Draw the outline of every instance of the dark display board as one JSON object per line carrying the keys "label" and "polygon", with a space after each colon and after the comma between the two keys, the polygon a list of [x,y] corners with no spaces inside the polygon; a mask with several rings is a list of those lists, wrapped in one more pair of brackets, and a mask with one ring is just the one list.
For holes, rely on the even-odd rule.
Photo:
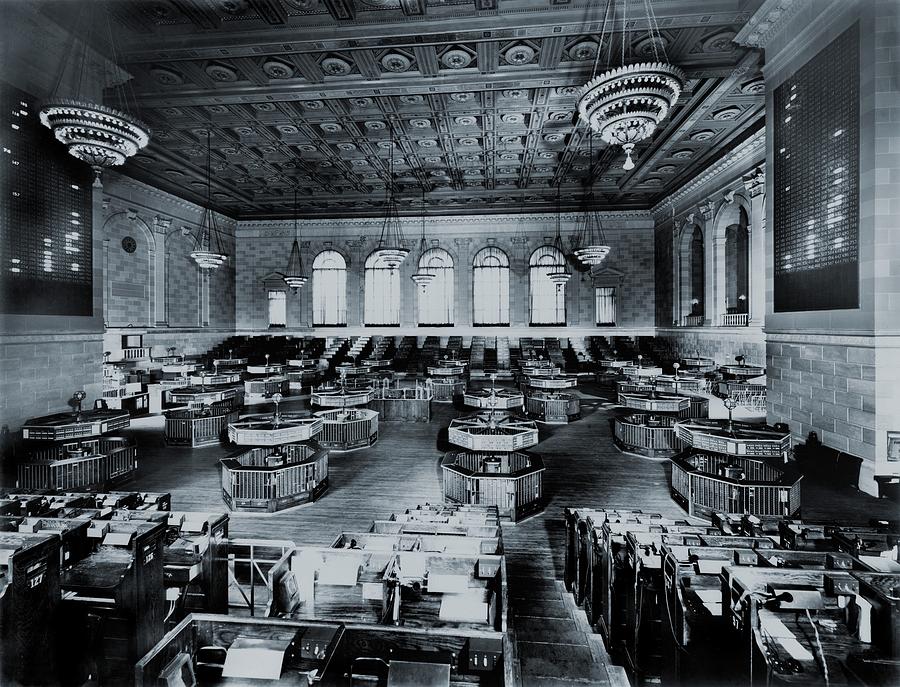
{"label": "dark display board", "polygon": [[39,105],[33,97],[5,83],[0,81],[0,232],[0,312],[10,314],[30,314],[91,316],[93,299],[92,252],[92,171],[88,165],[71,157],[48,129],[41,125],[38,115]]}
{"label": "dark display board", "polygon": [[854,25],[820,52],[775,90],[774,98],[774,312],[789,312],[834,309],[854,309],[859,307],[859,270],[858,266],[859,48],[858,25]]}

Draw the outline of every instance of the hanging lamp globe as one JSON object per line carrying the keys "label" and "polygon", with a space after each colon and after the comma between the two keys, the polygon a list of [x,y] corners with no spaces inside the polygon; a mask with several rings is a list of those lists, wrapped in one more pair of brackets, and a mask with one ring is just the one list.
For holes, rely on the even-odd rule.
{"label": "hanging lamp globe", "polygon": [[308,278],[304,273],[299,243],[296,237],[293,242],[288,264],[284,273],[282,274],[282,278],[286,285],[296,292],[297,289],[301,288],[308,282]]}
{"label": "hanging lamp globe", "polygon": [[[190,257],[200,269],[216,269],[225,263],[228,257],[222,248],[213,211],[207,208],[204,213],[200,233],[200,240],[197,249],[190,253]],[[215,248],[213,244],[213,235],[215,239]]]}
{"label": "hanging lamp globe", "polygon": [[624,169],[631,169],[635,166],[631,156],[635,144],[652,136],[656,128],[668,115],[684,88],[685,76],[680,68],[661,62],[625,65],[599,75],[582,87],[577,106],[580,118],[609,145],[621,145],[626,154]]}
{"label": "hanging lamp globe", "polygon": [[91,165],[95,170],[108,167],[119,166],[150,142],[150,130],[141,122],[118,110],[101,105],[66,99],[60,99],[44,106],[39,113],[40,122],[52,131],[55,138],[66,146],[70,155]]}
{"label": "hanging lamp globe", "polygon": [[547,278],[555,285],[559,288],[566,284],[572,276],[568,271],[564,270],[548,273]]}
{"label": "hanging lamp globe", "polygon": [[424,291],[429,284],[433,282],[435,278],[434,274],[420,268],[420,269],[409,278]]}

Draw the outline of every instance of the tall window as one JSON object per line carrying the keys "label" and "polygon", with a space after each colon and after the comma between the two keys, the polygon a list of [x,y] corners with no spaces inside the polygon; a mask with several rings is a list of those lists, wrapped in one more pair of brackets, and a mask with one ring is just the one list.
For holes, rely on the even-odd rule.
{"label": "tall window", "polygon": [[704,295],[705,287],[705,271],[704,238],[703,233],[699,226],[695,226],[693,232],[690,245],[690,281],[691,303],[691,315],[705,315]]}
{"label": "tall window", "polygon": [[385,325],[392,326],[400,324],[400,307],[401,303],[400,288],[400,273],[399,268],[392,269],[385,264],[382,258],[373,253],[366,259],[365,266],[364,320],[366,325]]}
{"label": "tall window", "polygon": [[725,267],[726,291],[725,296],[726,312],[743,314],[748,312],[749,262],[749,235],[747,229],[748,222],[745,209],[740,208],[739,215],[740,223],[727,226],[725,234]]}
{"label": "tall window", "polygon": [[269,327],[282,327],[286,326],[286,292],[283,290],[268,290],[268,317]]}
{"label": "tall window", "polygon": [[595,290],[596,314],[596,324],[599,326],[614,326],[616,323],[616,287],[597,287]]}
{"label": "tall window", "polygon": [[446,250],[439,248],[431,248],[424,252],[419,261],[419,269],[425,270],[435,275],[435,279],[422,290],[418,289],[418,321],[420,325],[446,325],[453,324],[454,318],[454,267],[452,258]]}
{"label": "tall window", "polygon": [[473,259],[473,321],[476,326],[493,325],[509,325],[509,259],[505,252],[493,246],[489,246],[479,251]]}
{"label": "tall window", "polygon": [[346,325],[347,321],[346,304],[346,262],[344,258],[339,252],[332,250],[325,250],[318,254],[313,261],[313,283],[312,287],[313,311],[313,325]]}
{"label": "tall window", "polygon": [[530,259],[530,321],[532,325],[565,325],[566,321],[565,298],[566,284],[557,285],[550,281],[548,274],[565,269],[565,258],[561,251],[553,246],[541,246],[533,252]]}

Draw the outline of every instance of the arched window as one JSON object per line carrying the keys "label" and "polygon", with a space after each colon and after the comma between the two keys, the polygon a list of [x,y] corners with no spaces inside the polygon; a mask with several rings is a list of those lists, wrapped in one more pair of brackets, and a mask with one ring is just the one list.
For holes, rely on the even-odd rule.
{"label": "arched window", "polygon": [[313,325],[346,325],[347,321],[346,304],[346,262],[344,256],[334,250],[324,250],[317,255],[313,262],[312,275]]}
{"label": "arched window", "polygon": [[432,273],[435,277],[424,289],[418,289],[418,319],[419,325],[451,325],[454,321],[454,270],[453,259],[446,250],[437,247],[426,250],[422,255],[418,265],[419,269]]}
{"label": "arched window", "polygon": [[371,253],[365,263],[364,321],[366,325],[382,325],[395,326],[400,324],[400,309],[401,305],[400,286],[400,273],[399,268],[390,268],[377,253]]}
{"label": "arched window", "polygon": [[565,266],[565,257],[562,252],[553,246],[544,246],[540,247],[533,252],[530,258],[530,324],[535,325],[566,325],[565,295],[566,289],[566,284],[556,285],[550,280],[548,275],[563,270]]}
{"label": "arched window", "polygon": [[505,252],[493,246],[489,246],[479,251],[473,258],[473,322],[475,326],[498,325],[509,325],[509,259]]}
{"label": "arched window", "polygon": [[726,314],[748,314],[749,258],[749,238],[747,229],[748,221],[746,212],[743,207],[739,209],[738,223],[730,225],[725,229],[725,289]]}

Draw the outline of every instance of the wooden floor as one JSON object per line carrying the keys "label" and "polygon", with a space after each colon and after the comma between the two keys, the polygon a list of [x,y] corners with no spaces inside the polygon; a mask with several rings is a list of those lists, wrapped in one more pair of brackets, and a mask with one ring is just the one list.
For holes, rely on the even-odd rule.
{"label": "wooden floor", "polygon": [[[619,453],[610,438],[611,401],[592,384],[581,384],[583,419],[566,426],[541,428],[541,442],[534,450],[543,456],[546,468],[544,489],[550,500],[545,512],[516,525],[503,525],[509,579],[511,627],[522,685],[616,684],[620,671],[608,665],[600,637],[593,634],[563,586],[564,526],[562,516],[564,506],[635,507],[673,517],[685,517],[685,513],[670,499],[668,463]],[[437,443],[437,432],[462,412],[447,405],[433,404],[432,423],[381,423],[379,442],[372,448],[330,456],[330,488],[320,502],[272,516],[231,514],[230,536],[288,539],[300,544],[329,544],[341,530],[367,530],[372,520],[420,503],[440,501],[440,453]],[[162,435],[162,418],[137,419],[132,426],[139,443],[139,475],[128,488],[172,492],[172,509],[223,511],[217,461],[229,452],[223,448],[191,449],[165,447]],[[855,522],[896,515],[896,505],[847,488],[835,489],[807,477],[802,485],[803,516],[812,519],[835,519]],[[712,399],[712,416],[725,414],[720,402]]]}

